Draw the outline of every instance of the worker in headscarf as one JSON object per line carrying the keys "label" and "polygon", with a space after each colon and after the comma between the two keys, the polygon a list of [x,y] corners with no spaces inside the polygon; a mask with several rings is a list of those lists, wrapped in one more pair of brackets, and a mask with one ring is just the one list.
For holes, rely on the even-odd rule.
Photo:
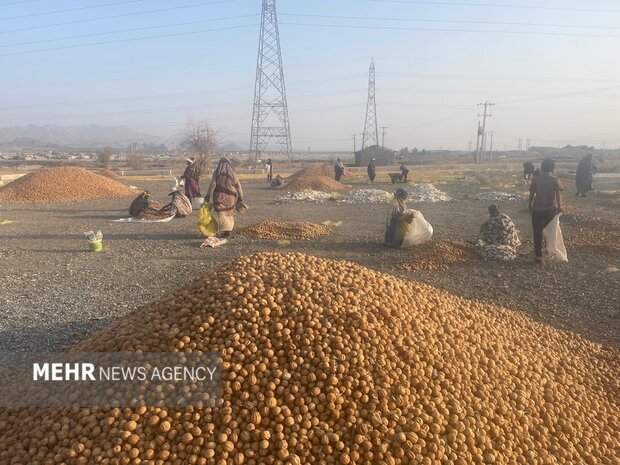
{"label": "worker in headscarf", "polygon": [[596,166],[594,165],[593,154],[587,154],[579,163],[576,173],[576,195],[579,196],[586,197],[586,193],[592,190],[593,176],[596,172]]}
{"label": "worker in headscarf", "polygon": [[343,175],[345,170],[344,165],[340,158],[337,158],[337,159],[334,166],[335,172],[335,180],[339,182]]}
{"label": "worker in headscarf", "polygon": [[184,181],[185,191],[185,196],[191,200],[198,197],[202,197],[200,190],[199,179],[199,174],[200,174],[195,162],[195,158],[191,157],[186,159],[187,165],[182,177]]}
{"label": "worker in headscarf", "polygon": [[[151,207],[152,202],[150,198],[151,194],[147,191],[143,191],[139,196],[134,199],[129,206],[129,215],[133,218],[139,218],[140,214],[152,209],[149,207]],[[156,208],[151,211],[157,211]]]}
{"label": "worker in headscarf", "polygon": [[376,177],[376,173],[375,158],[372,158],[369,163],[367,169],[368,176],[371,182],[375,182],[374,181]]}
{"label": "worker in headscarf", "polygon": [[414,217],[412,213],[408,214],[405,213],[408,194],[404,189],[398,188],[394,194],[393,200],[390,206],[390,210],[386,222],[386,229],[384,241],[387,246],[395,248],[400,248],[404,238],[402,223],[404,221],[411,223]]}
{"label": "worker in headscarf", "polygon": [[222,238],[229,237],[234,227],[234,216],[237,210],[244,206],[243,201],[243,191],[236,172],[229,159],[225,158],[221,158],[214,172],[210,183],[207,192],[206,202],[212,201],[217,218],[218,226],[218,237]]}
{"label": "worker in headscarf", "polygon": [[192,213],[192,205],[190,200],[179,190],[175,186],[169,194],[172,197],[170,203],[161,208],[160,212],[169,213],[176,218],[180,218],[185,217]]}
{"label": "worker in headscarf", "polygon": [[517,247],[521,245],[517,230],[513,222],[508,215],[501,213],[498,205],[493,204],[488,207],[490,217],[481,227],[478,239],[475,245],[478,253],[483,258],[489,260],[512,260],[516,258],[517,254]]}
{"label": "worker in headscarf", "polygon": [[282,187],[284,184],[284,178],[279,174],[277,174],[275,178],[271,183],[271,187]]}

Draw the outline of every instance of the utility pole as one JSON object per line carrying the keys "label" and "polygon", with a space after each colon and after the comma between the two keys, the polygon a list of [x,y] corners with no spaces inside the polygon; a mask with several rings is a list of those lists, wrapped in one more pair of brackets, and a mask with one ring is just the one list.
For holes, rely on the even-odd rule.
{"label": "utility pole", "polygon": [[529,151],[530,145],[530,140],[528,137],[526,140],[525,150],[528,151]]}
{"label": "utility pole", "polygon": [[472,141],[469,141],[468,144],[468,153],[467,151],[468,158],[471,153],[472,145]]}
{"label": "utility pole", "polygon": [[383,148],[385,147],[384,142],[385,139],[386,129],[389,129],[389,127],[381,126],[383,127],[380,127],[382,135],[381,143],[381,147]]}
{"label": "utility pole", "polygon": [[276,6],[276,0],[263,0],[256,74],[255,91],[250,144],[250,159],[259,160],[272,141],[281,148],[282,152],[286,154],[288,161],[292,162],[292,151],[289,120],[279,34]]}
{"label": "utility pole", "polygon": [[[374,145],[378,145],[379,138],[378,133],[378,128],[376,108],[375,87],[376,82],[375,79],[375,69],[374,58],[371,60],[369,72],[368,96],[366,116],[362,141],[362,150],[367,147]],[[370,144],[370,142],[374,142],[374,144]]]}
{"label": "utility pole", "polygon": [[477,163],[479,162],[480,150],[480,143],[481,129],[480,121],[478,121],[477,128],[476,146],[476,150],[474,154],[474,162]]}
{"label": "utility pole", "polygon": [[478,116],[483,118],[482,123],[481,131],[482,141],[482,149],[483,157],[486,150],[486,122],[487,118],[493,116],[488,112],[489,108],[495,105],[494,103],[484,102],[477,105],[485,108],[482,115],[479,114]]}
{"label": "utility pole", "polygon": [[357,150],[357,136],[361,136],[364,134],[362,133],[355,133],[353,134],[352,135],[353,139],[353,143],[354,151],[355,153]]}
{"label": "utility pole", "polygon": [[491,138],[490,139],[490,149],[489,151],[490,155],[489,159],[491,159],[492,161],[493,155],[493,139],[495,131],[489,131],[488,134],[490,134]]}

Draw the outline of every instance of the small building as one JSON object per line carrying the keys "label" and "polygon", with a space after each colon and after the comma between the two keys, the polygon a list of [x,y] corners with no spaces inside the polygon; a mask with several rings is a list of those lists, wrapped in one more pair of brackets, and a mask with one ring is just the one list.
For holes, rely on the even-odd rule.
{"label": "small building", "polygon": [[395,166],[395,151],[376,145],[374,145],[363,149],[354,153],[355,159],[355,167],[363,167],[367,166],[371,159],[375,157],[375,166]]}

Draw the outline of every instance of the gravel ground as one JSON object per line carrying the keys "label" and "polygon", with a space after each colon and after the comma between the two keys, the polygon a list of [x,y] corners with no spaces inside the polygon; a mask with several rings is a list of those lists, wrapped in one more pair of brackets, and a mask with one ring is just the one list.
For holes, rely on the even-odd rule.
{"label": "gravel ground", "polygon": [[[131,310],[234,257],[267,250],[282,250],[276,242],[234,237],[229,244],[217,249],[200,249],[201,240],[195,223],[196,216],[160,224],[117,224],[109,221],[124,216],[131,199],[66,204],[0,206],[0,218],[19,222],[0,226],[0,350],[53,351],[80,340]],[[406,255],[400,251],[383,248],[382,243],[387,204],[298,203],[276,204],[280,191],[272,190],[257,182],[244,183],[245,197],[251,211],[238,217],[238,227],[269,219],[279,221],[344,222],[331,236],[310,241],[294,241],[287,249],[337,259],[351,260],[372,268],[433,285],[464,297],[491,301],[529,314],[536,320],[579,333],[602,344],[620,347],[620,272],[608,272],[609,267],[620,268],[620,258],[573,251],[569,250],[569,262],[534,266],[529,216],[524,201],[498,202],[504,212],[511,216],[520,230],[523,242],[520,257],[513,263],[487,263],[477,260],[455,264],[445,271],[403,271],[398,269]],[[449,202],[411,203],[411,208],[420,210],[434,227],[437,238],[451,240],[468,239],[475,235],[486,216],[487,202],[465,198],[483,188],[477,180],[463,178],[434,184],[455,200]],[[620,219],[618,209],[611,206],[608,198],[594,195],[576,200],[568,187],[567,198],[570,203],[583,209],[585,214],[567,217],[562,221],[565,237],[581,229],[589,216]],[[104,253],[91,253],[82,232],[97,229],[104,232]],[[131,182],[151,191],[155,199],[166,200],[169,181]],[[514,182],[516,193],[528,189],[513,178],[491,180],[498,183]],[[393,191],[391,184],[375,183],[372,188]],[[356,187],[371,187],[360,181],[355,181]]]}

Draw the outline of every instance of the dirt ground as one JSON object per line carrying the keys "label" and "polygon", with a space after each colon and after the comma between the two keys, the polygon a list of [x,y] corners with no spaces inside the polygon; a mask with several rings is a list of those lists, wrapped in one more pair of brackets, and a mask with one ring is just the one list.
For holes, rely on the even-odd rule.
{"label": "dirt ground", "polygon": [[[200,249],[201,239],[196,226],[196,215],[162,224],[118,224],[109,221],[125,216],[131,199],[65,204],[0,206],[0,220],[13,220],[17,223],[0,225],[0,350],[52,351],[80,340],[131,310],[171,290],[234,257],[262,251],[298,251],[334,259],[344,259],[405,278],[430,284],[466,298],[488,300],[528,314],[533,318],[559,328],[576,332],[593,341],[620,348],[620,271],[620,257],[568,248],[569,262],[534,265],[530,222],[526,201],[496,202],[517,224],[523,242],[518,259],[510,264],[475,260],[454,264],[446,271],[401,271],[399,266],[411,251],[386,249],[382,244],[387,204],[297,203],[282,204],[276,201],[282,193],[257,180],[244,181],[245,200],[250,206],[249,212],[236,218],[239,227],[268,219],[284,221],[343,221],[331,236],[307,242],[295,241],[288,247],[281,247],[274,241],[261,241],[237,237],[219,249]],[[437,239],[460,240],[472,238],[486,219],[488,202],[468,199],[466,195],[493,189],[525,193],[529,184],[519,180],[519,174],[490,171],[480,174],[469,172],[444,172],[435,169],[413,174],[417,181],[430,181],[453,198],[452,202],[412,203],[411,207],[420,210],[434,227]],[[575,199],[573,181],[565,181],[568,213],[561,222],[566,240],[584,229],[617,227],[620,217],[616,201],[608,196],[596,195]],[[142,181],[132,179],[130,183],[152,192],[154,198],[165,202],[170,183],[166,181]],[[104,253],[91,253],[82,232],[100,228],[104,234]],[[382,178],[371,187],[391,191],[393,187]],[[364,179],[349,180],[356,188],[370,187]]]}

